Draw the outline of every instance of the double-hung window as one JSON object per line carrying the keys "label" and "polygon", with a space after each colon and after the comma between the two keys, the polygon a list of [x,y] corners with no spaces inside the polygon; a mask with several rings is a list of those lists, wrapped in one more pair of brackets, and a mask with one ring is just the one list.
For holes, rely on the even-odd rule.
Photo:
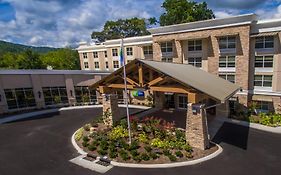
{"label": "double-hung window", "polygon": [[219,48],[223,50],[224,49],[235,49],[236,47],[236,37],[234,36],[227,36],[223,37],[220,37],[219,40]]}
{"label": "double-hung window", "polygon": [[165,42],[161,43],[161,52],[164,53],[172,53],[173,51],[173,47],[172,42]]}
{"label": "double-hung window", "polygon": [[255,59],[255,67],[258,68],[272,68],[273,66],[273,56],[256,56]]}
{"label": "double-hung window", "polygon": [[99,69],[99,62],[94,62],[94,65],[95,69]]}
{"label": "double-hung window", "polygon": [[107,51],[104,51],[104,57],[107,58]]}
{"label": "double-hung window", "polygon": [[128,47],[127,49],[126,47],[126,52],[127,56],[132,56],[133,54],[133,48],[132,47]]}
{"label": "double-hung window", "polygon": [[115,69],[119,68],[119,61],[113,61],[113,68]]}
{"label": "double-hung window", "polygon": [[274,48],[274,37],[272,36],[264,36],[260,37],[256,37],[255,40],[255,48],[258,49]]}
{"label": "double-hung window", "polygon": [[84,62],[84,68],[87,69],[89,68],[89,66],[88,62]]}
{"label": "double-hung window", "polygon": [[112,49],[112,56],[118,56],[118,50],[119,49],[116,48]]}
{"label": "double-hung window", "polygon": [[192,65],[196,67],[202,67],[202,58],[200,57],[189,57],[188,60],[188,64]]}
{"label": "double-hung window", "polygon": [[89,58],[87,57],[87,53],[82,53],[84,59],[85,59]]}
{"label": "double-hung window", "polygon": [[219,59],[219,67],[222,68],[234,68],[235,66],[235,56],[221,56]]}
{"label": "double-hung window", "polygon": [[94,58],[98,58],[98,52],[93,52],[93,56]]}
{"label": "double-hung window", "polygon": [[220,77],[233,83],[235,83],[235,75],[233,74],[229,74],[225,73],[227,74],[219,74],[219,78]]}
{"label": "double-hung window", "polygon": [[254,78],[254,86],[263,87],[272,87],[272,75],[255,75]]}
{"label": "double-hung window", "polygon": [[162,62],[173,62],[173,58],[168,57],[164,57],[160,60],[162,60]]}
{"label": "double-hung window", "polygon": [[143,46],[143,49],[144,55],[149,55],[153,54],[153,50],[152,46]]}
{"label": "double-hung window", "polygon": [[201,51],[202,49],[202,40],[189,40],[188,43],[188,51]]}

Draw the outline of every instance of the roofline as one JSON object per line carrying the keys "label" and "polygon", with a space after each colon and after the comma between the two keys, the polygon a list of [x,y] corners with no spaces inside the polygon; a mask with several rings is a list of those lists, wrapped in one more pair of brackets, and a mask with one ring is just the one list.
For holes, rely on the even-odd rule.
{"label": "roofline", "polygon": [[73,75],[108,75],[113,72],[107,71],[99,71],[81,70],[54,70],[36,69],[9,69],[7,70],[0,70],[0,75],[61,75],[59,74],[64,75],[68,74]]}

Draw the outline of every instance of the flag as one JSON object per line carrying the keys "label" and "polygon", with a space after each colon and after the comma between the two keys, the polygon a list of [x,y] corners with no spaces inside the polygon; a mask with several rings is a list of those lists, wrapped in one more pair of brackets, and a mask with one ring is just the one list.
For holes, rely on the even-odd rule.
{"label": "flag", "polygon": [[124,51],[123,43],[123,39],[121,39],[121,43],[120,52],[120,62],[121,66],[124,66],[125,64]]}

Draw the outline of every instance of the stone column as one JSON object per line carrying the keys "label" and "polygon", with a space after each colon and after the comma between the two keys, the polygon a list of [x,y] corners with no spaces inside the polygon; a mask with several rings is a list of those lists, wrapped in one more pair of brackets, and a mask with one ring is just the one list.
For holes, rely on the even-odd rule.
{"label": "stone column", "polygon": [[75,92],[73,80],[71,75],[65,75],[65,81],[67,94],[69,103],[70,106],[74,106],[76,103]]}
{"label": "stone column", "polygon": [[103,120],[106,125],[110,127],[113,125],[113,120],[117,120],[121,118],[119,117],[122,117],[119,112],[118,103],[118,96],[115,94],[102,94],[103,112]]}
{"label": "stone column", "polygon": [[155,91],[154,94],[155,94],[154,97],[154,102],[155,108],[162,109],[164,106],[164,94],[161,92],[159,92]]}
{"label": "stone column", "polygon": [[226,102],[221,104],[217,106],[216,107],[216,115],[217,117],[221,117],[228,118],[230,114],[229,103],[228,99]]}
{"label": "stone column", "polygon": [[30,75],[32,83],[33,90],[36,103],[38,109],[44,108],[45,107],[45,103],[42,87],[41,82],[40,75]]}
{"label": "stone column", "polygon": [[153,60],[157,61],[161,61],[162,54],[161,49],[160,43],[158,42],[153,42]]}
{"label": "stone column", "polygon": [[188,105],[186,123],[186,139],[190,145],[190,146],[203,150],[209,148],[209,139],[208,134],[207,123],[206,114],[203,108],[205,106],[201,104],[195,104],[189,103]]}

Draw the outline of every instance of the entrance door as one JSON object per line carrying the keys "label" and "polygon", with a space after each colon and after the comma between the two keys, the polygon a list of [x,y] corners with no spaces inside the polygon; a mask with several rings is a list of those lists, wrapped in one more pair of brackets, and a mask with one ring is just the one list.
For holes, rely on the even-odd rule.
{"label": "entrance door", "polygon": [[165,107],[168,108],[175,108],[175,99],[174,96],[175,98],[174,94],[165,94]]}

